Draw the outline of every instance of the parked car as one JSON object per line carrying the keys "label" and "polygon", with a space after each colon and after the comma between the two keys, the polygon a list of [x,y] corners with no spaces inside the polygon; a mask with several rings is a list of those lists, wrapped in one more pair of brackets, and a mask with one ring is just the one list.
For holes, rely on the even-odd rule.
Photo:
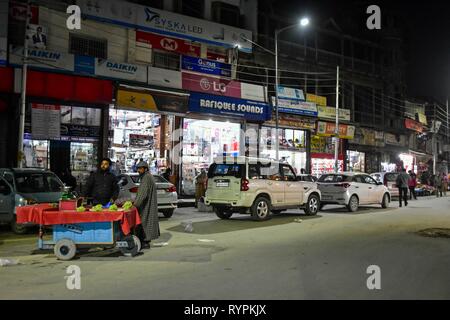
{"label": "parked car", "polygon": [[[157,188],[157,192],[158,210],[163,213],[164,217],[169,218],[173,215],[175,209],[177,208],[178,198],[176,187],[171,183],[162,177],[158,175],[153,175],[156,183]],[[122,174],[118,176],[119,186],[120,190],[118,200],[118,202],[123,202],[127,200],[134,201],[139,187],[139,173],[129,173],[127,174]]]}
{"label": "parked car", "polygon": [[327,204],[336,204],[345,205],[351,213],[358,210],[359,205],[377,204],[381,204],[382,208],[387,208],[390,202],[391,196],[387,187],[383,185],[383,183],[375,181],[370,175],[362,173],[346,172],[342,173],[323,174],[318,181],[318,187],[322,195],[321,207]]}
{"label": "parked car", "polygon": [[250,213],[254,220],[261,221],[269,219],[271,212],[278,213],[286,209],[302,207],[307,215],[316,215],[319,209],[321,196],[316,183],[302,180],[295,174],[291,165],[265,159],[242,157],[236,157],[216,158],[208,171],[208,181],[205,200],[205,204],[212,206],[217,216],[222,219],[228,219],[236,212],[243,214]]}
{"label": "parked car", "polygon": [[391,195],[391,197],[399,197],[399,191],[396,185],[396,180],[399,174],[400,173],[394,172],[378,172],[380,173],[375,173],[369,174],[378,182],[382,182],[388,189]]}
{"label": "parked car", "polygon": [[16,224],[16,207],[36,203],[55,203],[59,201],[64,191],[64,185],[60,179],[52,172],[41,169],[0,169],[0,223],[10,223],[13,231],[18,234],[26,233],[27,229],[32,224]]}
{"label": "parked car", "polygon": [[297,177],[299,181],[313,182],[317,182],[318,180],[319,179],[315,176],[310,174],[298,174]]}

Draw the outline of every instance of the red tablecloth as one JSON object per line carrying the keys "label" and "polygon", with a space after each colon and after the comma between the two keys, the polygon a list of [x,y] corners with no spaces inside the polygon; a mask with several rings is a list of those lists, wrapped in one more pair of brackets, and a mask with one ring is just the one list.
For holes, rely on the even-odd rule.
{"label": "red tablecloth", "polygon": [[108,211],[92,212],[88,211],[84,212],[70,211],[60,211],[48,204],[37,204],[39,205],[24,206],[16,208],[17,218],[17,223],[32,223],[42,225],[74,224],[78,223],[101,222],[120,221],[122,231],[125,235],[129,234],[134,226],[141,224],[141,220],[136,207],[126,211]]}

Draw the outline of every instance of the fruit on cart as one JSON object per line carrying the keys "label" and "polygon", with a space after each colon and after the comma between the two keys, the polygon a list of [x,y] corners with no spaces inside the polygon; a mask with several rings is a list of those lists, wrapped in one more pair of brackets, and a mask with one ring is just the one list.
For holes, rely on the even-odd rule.
{"label": "fruit on cart", "polygon": [[81,207],[77,207],[76,210],[78,212],[85,212],[86,210],[87,209],[83,206],[79,206]]}
{"label": "fruit on cart", "polygon": [[103,205],[99,204],[97,205],[93,207],[92,207],[90,211],[95,212],[99,212],[103,210],[102,206]]}
{"label": "fruit on cart", "polygon": [[130,201],[126,201],[123,205],[122,207],[123,209],[128,210],[133,207],[133,203]]}
{"label": "fruit on cart", "polygon": [[112,204],[109,208],[109,211],[117,211],[118,210],[118,206],[116,204]]}

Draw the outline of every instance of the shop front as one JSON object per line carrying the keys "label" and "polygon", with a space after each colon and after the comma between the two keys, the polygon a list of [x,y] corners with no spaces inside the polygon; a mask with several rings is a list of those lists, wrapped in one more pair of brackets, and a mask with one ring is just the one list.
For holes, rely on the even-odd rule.
{"label": "shop front", "polygon": [[385,146],[384,139],[384,132],[366,128],[356,128],[354,138],[349,140],[348,141],[348,149],[346,153],[346,167],[348,171],[372,173],[380,172],[381,168],[381,152]]}
{"label": "shop front", "polygon": [[381,155],[381,168],[382,172],[396,172],[400,171],[402,167],[406,164],[411,168],[411,159],[408,157],[409,153],[409,149],[407,144],[407,140],[405,135],[401,135],[385,132],[384,137],[385,147],[383,152]]}

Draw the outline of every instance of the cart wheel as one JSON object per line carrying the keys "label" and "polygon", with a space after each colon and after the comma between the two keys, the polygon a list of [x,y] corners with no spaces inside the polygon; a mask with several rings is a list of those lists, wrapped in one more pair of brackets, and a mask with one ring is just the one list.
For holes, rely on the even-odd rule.
{"label": "cart wheel", "polygon": [[132,257],[136,256],[139,251],[140,253],[141,247],[141,242],[139,238],[137,236],[133,235],[131,236],[127,236],[124,240],[128,242],[128,247],[126,248],[120,248],[124,256],[131,257]]}
{"label": "cart wheel", "polygon": [[54,247],[54,253],[59,260],[63,260],[65,261],[73,259],[76,254],[76,245],[73,240],[67,239],[62,239],[58,241],[57,241]]}

